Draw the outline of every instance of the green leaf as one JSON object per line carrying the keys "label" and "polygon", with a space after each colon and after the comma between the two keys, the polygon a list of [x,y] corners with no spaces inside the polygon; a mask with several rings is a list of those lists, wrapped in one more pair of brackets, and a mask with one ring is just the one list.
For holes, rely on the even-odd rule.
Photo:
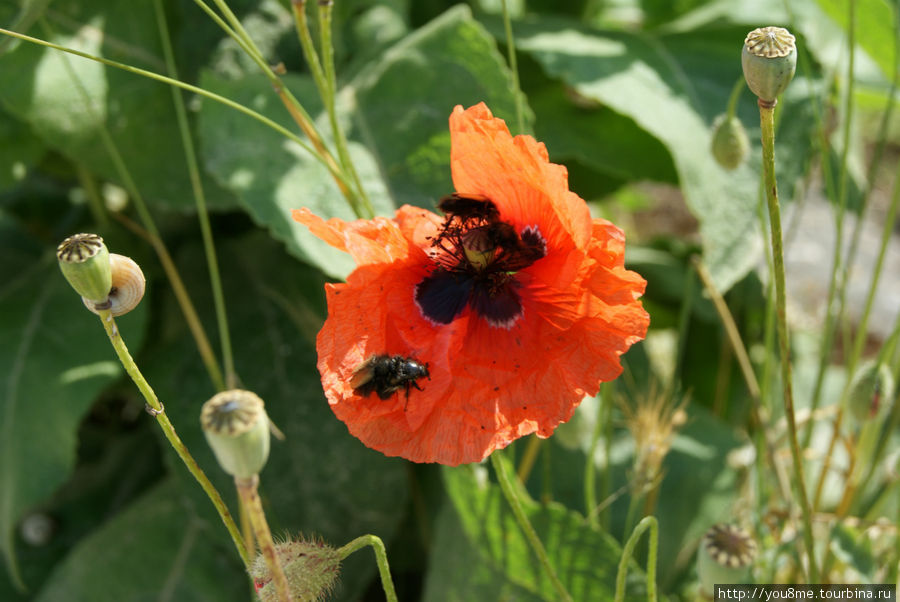
{"label": "green leaf", "polygon": [[[28,509],[44,500],[66,480],[75,463],[76,437],[79,423],[101,390],[123,373],[98,318],[86,310],[81,301],[60,274],[54,250],[27,236],[9,219],[0,214],[0,252],[5,260],[0,266],[0,364],[5,368],[0,373],[0,471],[0,548],[11,571],[16,572],[13,538],[17,522]],[[140,308],[119,320],[119,329],[130,334],[133,343],[139,346],[143,331],[144,311]]]}
{"label": "green leaf", "polygon": [[81,599],[96,602],[120,602],[124,600],[235,601],[248,600],[250,588],[249,578],[245,576],[240,562],[229,556],[209,536],[209,525],[187,510],[184,501],[174,482],[168,481],[158,486],[77,545],[51,576],[36,598],[38,602]]}
{"label": "green leaf", "polygon": [[[878,66],[883,74],[888,80],[892,78],[894,73],[895,34],[894,29],[895,18],[894,11],[899,10],[895,2],[893,6],[885,0],[851,0],[855,6],[855,40]],[[849,33],[849,6],[847,0],[815,0],[821,10],[839,25],[845,32]],[[841,40],[842,46],[846,46],[846,40]]]}
{"label": "green leaf", "polygon": [[[282,247],[260,232],[220,244],[219,255],[223,278],[240,387],[256,392],[264,401],[270,418],[286,435],[284,442],[273,439],[269,462],[261,474],[261,493],[272,532],[323,537],[330,545],[339,546],[362,534],[373,533],[390,542],[403,517],[408,492],[405,463],[365,448],[332,413],[321,389],[312,342],[324,316],[321,274],[287,257]],[[234,481],[218,467],[201,431],[199,421],[200,406],[215,392],[183,330],[146,354],[141,364],[183,441],[227,500],[233,500]],[[375,573],[375,564],[367,554],[354,554],[345,561],[341,579],[341,600],[357,598]],[[178,459],[170,454],[170,467],[200,514],[208,519],[222,545],[231,545],[211,505]],[[205,261],[198,246],[178,258],[187,282],[198,281],[205,290]],[[203,320],[212,325],[212,303],[206,290],[191,291]]]}
{"label": "green leaf", "polygon": [[[404,38],[367,67],[339,93],[339,108],[353,113],[353,121],[346,120],[352,156],[377,214],[390,216],[402,202],[431,208],[439,197],[451,191],[448,118],[454,105],[487,101],[496,114],[511,119],[514,115],[514,103],[509,87],[509,74],[491,38],[472,18],[468,10],[460,6]],[[205,103],[200,116],[200,132],[205,146],[206,168],[239,197],[242,206],[295,256],[316,265],[332,277],[343,278],[355,265],[349,257],[310,235],[307,228],[291,220],[290,211],[305,206],[324,218],[336,217],[349,220],[355,217],[325,167],[318,161],[273,130],[251,123],[245,116],[213,103]],[[296,129],[266,80],[257,76],[222,77],[206,71],[202,86],[244,103],[292,130]],[[311,115],[320,115],[316,121],[320,132],[331,132],[310,77],[290,74],[282,78]]]}
{"label": "green leaf", "polygon": [[[86,59],[21,41],[11,51],[0,54],[0,70],[17,74],[0,87],[0,101],[8,111],[31,126],[34,132],[45,144],[104,178],[122,185],[122,181],[103,137],[108,136],[142,194],[149,201],[176,208],[193,208],[193,200],[171,93],[167,85]],[[152,3],[110,3],[99,0],[78,0],[58,5],[26,33],[77,50],[166,75],[156,17]],[[212,180],[204,179],[210,206],[227,206],[233,202]]]}
{"label": "green leaf", "polygon": [[[306,151],[277,132],[252,121],[244,115],[217,103],[205,103],[200,116],[200,134],[205,146],[206,168],[237,196],[242,206],[257,223],[268,228],[271,235],[285,244],[289,254],[318,266],[331,276],[342,278],[356,266],[348,255],[333,248],[309,233],[308,229],[291,219],[291,210],[306,207],[318,215],[353,220],[355,216],[326,168]],[[279,99],[270,92],[270,85],[264,77],[247,75],[236,79],[225,79],[207,71],[202,78],[203,86],[249,106],[291,130],[296,130]],[[351,153],[363,183],[378,213],[392,216],[394,207],[382,182],[373,158],[363,146],[351,142]],[[281,79],[311,114],[321,109],[311,77],[288,74]]]}
{"label": "green leaf", "polygon": [[[517,46],[537,60],[551,77],[559,78],[582,96],[601,103],[630,118],[665,145],[672,157],[688,206],[699,222],[706,262],[719,288],[725,291],[755,264],[760,245],[757,205],[758,178],[753,169],[745,165],[729,173],[716,164],[709,151],[711,136],[710,125],[716,113],[724,111],[728,92],[741,75],[738,55],[742,39],[723,40],[722,36],[693,38],[674,36],[670,39],[653,39],[625,32],[602,32],[581,27],[569,22],[517,23]],[[598,144],[616,145],[616,140],[604,140],[598,131]]]}
{"label": "green leaf", "polygon": [[515,134],[515,98],[511,91],[511,75],[489,34],[472,16],[468,7],[458,5],[405,38],[385,53],[381,60],[364,70],[351,84],[358,103],[359,131],[378,158],[379,167],[397,204],[407,203],[432,209],[439,198],[453,190],[449,168],[450,142],[448,119],[455,105],[470,106],[484,101],[496,116],[504,119]]}
{"label": "green leaf", "polygon": [[44,150],[44,146],[29,130],[25,125],[14,119],[9,118],[4,113],[0,112],[0,190],[6,189],[26,176],[28,168],[36,162]]}
{"label": "green leaf", "polygon": [[[455,516],[442,516],[438,539],[433,546],[441,556],[432,562],[426,581],[426,600],[488,600],[501,599],[558,600],[558,595],[534,555],[498,485],[490,483],[485,465],[468,465],[444,470],[444,478]],[[542,506],[532,500],[522,491],[524,509],[542,542],[563,585],[575,600],[612,600],[621,548],[609,535],[593,529],[578,515],[555,503]],[[629,569],[628,585],[629,599],[646,599],[645,578],[641,570],[634,566]],[[462,527],[461,532],[448,528],[455,520]]]}

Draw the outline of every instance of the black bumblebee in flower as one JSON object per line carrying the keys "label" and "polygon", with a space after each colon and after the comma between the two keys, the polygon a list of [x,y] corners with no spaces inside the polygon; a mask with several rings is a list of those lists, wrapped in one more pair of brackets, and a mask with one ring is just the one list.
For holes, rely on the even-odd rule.
{"label": "black bumblebee in flower", "polygon": [[350,384],[358,394],[365,397],[374,392],[383,400],[387,400],[401,388],[405,388],[407,401],[411,387],[422,390],[416,381],[421,378],[426,377],[430,379],[427,363],[423,364],[413,358],[399,355],[384,355],[370,355],[354,372],[350,379]]}
{"label": "black bumblebee in flower", "polygon": [[522,315],[522,304],[517,290],[519,286],[514,273],[529,266],[546,255],[546,242],[536,226],[524,228],[520,233],[513,225],[501,220],[499,211],[494,202],[482,195],[454,193],[442,198],[437,206],[446,214],[439,233],[433,240],[430,255],[437,267],[416,286],[415,299],[423,315],[435,325],[449,324],[469,306],[493,327],[511,328]]}

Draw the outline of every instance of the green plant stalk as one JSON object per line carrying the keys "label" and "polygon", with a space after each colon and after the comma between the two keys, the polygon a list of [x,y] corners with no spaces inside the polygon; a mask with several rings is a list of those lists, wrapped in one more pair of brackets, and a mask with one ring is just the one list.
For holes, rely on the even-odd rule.
{"label": "green plant stalk", "polygon": [[646,530],[650,530],[646,573],[647,581],[647,601],[652,602],[657,601],[656,582],[657,550],[658,544],[658,520],[653,516],[646,516],[637,525],[626,542],[618,566],[614,602],[623,602],[625,594],[625,581],[627,574],[628,562],[632,557],[636,545],[640,537]]}
{"label": "green plant stalk", "polygon": [[[191,135],[182,95],[176,87],[170,87],[194,197],[207,261],[220,339],[222,357],[225,375],[225,388],[235,388],[237,384],[227,314],[215,246],[196,154]],[[171,41],[161,0],[153,0],[167,69],[170,76],[177,80],[178,76],[171,45]]]}
{"label": "green plant stalk", "polygon": [[771,227],[771,240],[774,268],[773,277],[775,284],[777,330],[780,344],[781,366],[785,414],[787,421],[794,475],[803,521],[803,534],[808,557],[808,583],[818,583],[818,573],[816,565],[810,502],[807,494],[801,455],[798,442],[793,399],[790,348],[786,315],[786,300],[783,243],[777,185],[775,174],[774,143],[774,102],[768,103],[759,99],[764,179],[764,184]]}
{"label": "green plant stalk", "polygon": [[[98,132],[118,174],[134,202],[135,208],[144,226],[147,239],[157,254],[171,285],[194,338],[199,352],[214,384],[220,387],[223,382],[219,367],[199,318],[177,270],[162,240],[155,222],[114,141],[105,126],[100,125]],[[75,86],[85,99],[89,96],[67,60],[64,64]],[[90,111],[89,103],[85,103],[85,110]]]}
{"label": "green plant stalk", "polygon": [[337,554],[341,560],[366,546],[371,546],[374,551],[379,572],[387,602],[398,602],[390,572],[385,546],[380,538],[372,534],[369,534],[358,537],[337,550]]}
{"label": "green plant stalk", "polygon": [[[824,482],[830,469],[832,454],[839,436],[845,404],[851,386],[853,373],[861,357],[867,334],[867,326],[881,274],[886,255],[887,247],[890,241],[900,204],[900,180],[897,179],[889,208],[884,224],[878,256],[874,268],[863,311],[847,362],[848,375],[840,397],[839,409],[834,422],[834,429],[817,484],[814,502],[817,506],[824,487]],[[877,462],[877,456],[872,462]]]}
{"label": "green plant stalk", "polygon": [[93,218],[101,228],[105,228],[109,225],[110,221],[105,210],[104,203],[94,178],[87,168],[81,162],[76,162],[75,165],[79,184],[85,192],[88,206]]}
{"label": "green plant stalk", "polygon": [[258,492],[259,475],[255,475],[247,479],[235,478],[235,485],[241,501],[242,506],[246,511],[258,545],[271,575],[279,598],[281,602],[291,602],[292,597],[286,576],[277,556],[273,539],[269,528]]}
{"label": "green plant stalk", "polygon": [[585,514],[590,525],[599,528],[599,520],[595,511],[598,505],[595,484],[596,470],[594,460],[602,431],[605,405],[604,397],[606,388],[611,386],[607,383],[600,383],[600,393],[597,398],[597,410],[589,448],[585,464],[584,485]]}
{"label": "green plant stalk", "polygon": [[511,71],[512,85],[512,89],[515,99],[515,105],[518,130],[517,134],[525,134],[524,110],[522,104],[522,96],[519,79],[517,65],[517,61],[514,38],[512,30],[511,21],[507,0],[501,0],[505,36],[506,40],[509,66]]}
{"label": "green plant stalk", "polygon": [[170,85],[178,87],[229,107],[246,115],[272,129],[299,146],[326,167],[335,178],[344,178],[340,171],[331,171],[332,166],[322,157],[306,142],[294,133],[261,114],[230,99],[196,86],[150,71],[59,45],[37,38],[5,29],[0,28],[0,34],[31,43],[74,55]]}
{"label": "green plant stalk", "polygon": [[129,351],[116,325],[110,310],[99,310],[100,320],[121,363],[145,400],[151,413],[156,419],[168,441],[214,505],[232,540],[245,566],[249,568],[251,560],[240,533],[230,513],[221,496],[192,456],[187,448],[178,436],[163,407],[155,393],[140,371]]}
{"label": "green plant stalk", "polygon": [[[356,191],[348,184],[338,164],[326,146],[311,117],[297,99],[288,89],[267,63],[261,52],[238,19],[224,0],[213,0],[214,4],[218,7],[238,38],[244,42],[241,46],[258,66],[269,81],[293,120],[310,141],[323,162],[327,165],[335,180],[338,187],[356,214],[360,215],[359,201]],[[203,0],[194,0],[199,4]]]}
{"label": "green plant stalk", "polygon": [[695,256],[692,262],[719,316],[728,339],[734,352],[749,392],[757,406],[760,401],[760,387],[754,371],[748,354],[735,321],[722,295],[716,288],[707,269],[700,259]]}
{"label": "green plant stalk", "polygon": [[349,175],[355,185],[358,198],[365,212],[360,217],[374,218],[375,213],[358,173],[349,153],[348,141],[338,119],[336,102],[337,96],[337,88],[332,37],[332,24],[333,0],[320,0],[317,4],[317,9],[320,37],[320,45],[325,78],[327,86],[327,95],[324,99],[337,150],[338,156],[345,173]]}
{"label": "green plant stalk", "polygon": [[731,118],[735,117],[738,102],[741,94],[746,87],[746,80],[742,75],[736,82],[730,95],[727,107],[727,117]]}
{"label": "green plant stalk", "polygon": [[[832,270],[827,297],[823,341],[817,375],[810,407],[811,414],[819,407],[821,392],[836,333],[842,319],[849,266],[848,262],[842,262],[844,216],[846,211],[848,170],[847,163],[850,141],[854,79],[855,45],[855,2],[849,2],[848,49],[849,53],[843,128],[842,133],[843,147],[841,151],[838,179],[837,204],[838,208],[835,218],[835,243],[832,261]],[[823,155],[821,163],[823,167],[823,174],[826,178],[826,184],[830,181],[829,174],[825,169],[829,169],[828,143],[823,130],[820,125]],[[811,420],[804,431],[804,447],[808,445],[811,437],[813,424]],[[829,187],[829,198],[835,198]]]}
{"label": "green plant stalk", "polygon": [[555,570],[550,563],[549,558],[543,545],[525,513],[524,509],[501,456],[499,450],[491,454],[491,461],[502,491],[522,531],[561,600],[572,602],[572,598],[559,579]]}
{"label": "green plant stalk", "polygon": [[521,483],[525,483],[529,478],[535,462],[541,449],[541,439],[534,435],[528,438],[525,449],[520,460],[517,470],[517,477]]}

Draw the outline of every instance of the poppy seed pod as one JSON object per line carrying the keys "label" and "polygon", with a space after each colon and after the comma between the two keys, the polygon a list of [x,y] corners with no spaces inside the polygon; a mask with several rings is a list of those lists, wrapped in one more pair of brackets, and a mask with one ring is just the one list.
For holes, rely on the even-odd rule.
{"label": "poppy seed pod", "polygon": [[711,150],[716,162],[726,169],[733,170],[743,163],[750,151],[750,141],[743,125],[739,118],[722,114],[713,122],[713,132]]}
{"label": "poppy seed pod", "polygon": [[269,420],[264,408],[264,401],[251,391],[239,390],[229,390],[217,394],[205,403],[201,411],[201,424],[207,440],[223,470],[237,479],[248,479],[258,475],[267,461],[270,444]]}
{"label": "poppy seed pod", "polygon": [[99,314],[98,306],[103,309],[108,309],[114,317],[122,316],[134,309],[140,303],[145,291],[146,281],[143,273],[139,265],[129,257],[113,253],[108,255],[111,274],[111,284],[104,302],[99,304],[83,296],[82,300],[87,308],[94,313]]}
{"label": "poppy seed pod", "polygon": [[96,234],[80,233],[67,238],[57,247],[57,256],[61,271],[74,290],[84,298],[93,303],[101,303],[105,302],[112,286],[112,281],[109,252],[102,238]]}
{"label": "poppy seed pod", "polygon": [[786,89],[796,71],[797,55],[795,38],[788,30],[778,27],[764,27],[751,31],[746,37],[742,52],[742,65],[745,79],[752,92],[758,96],[760,100],[771,103]]}
{"label": "poppy seed pod", "polygon": [[757,548],[756,543],[747,531],[737,526],[728,524],[716,524],[703,535],[698,551],[697,570],[702,595],[713,597],[715,584],[745,583],[748,579],[751,565],[756,555]]}

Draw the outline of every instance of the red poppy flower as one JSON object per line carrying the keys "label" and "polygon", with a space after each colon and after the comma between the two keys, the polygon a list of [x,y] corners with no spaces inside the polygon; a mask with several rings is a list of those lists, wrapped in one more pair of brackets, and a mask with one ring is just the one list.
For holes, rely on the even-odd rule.
{"label": "red poppy flower", "polygon": [[623,266],[624,234],[607,220],[591,219],[586,202],[568,190],[567,169],[549,162],[546,147],[529,136],[512,137],[505,124],[482,103],[466,110],[457,105],[450,118],[452,178],[457,192],[441,201],[444,217],[413,206],[401,206],[394,217],[346,222],[335,218],[325,221],[302,208],[292,215],[324,241],[351,254],[358,265],[344,284],[326,284],[328,317],[317,338],[318,364],[326,396],[334,412],[364,444],[387,455],[451,465],[478,461],[530,432],[547,438],[559,423],[568,420],[584,396],[597,394],[600,382],[613,379],[621,373],[620,355],[645,336],[650,319],[639,302],[646,281]]}

